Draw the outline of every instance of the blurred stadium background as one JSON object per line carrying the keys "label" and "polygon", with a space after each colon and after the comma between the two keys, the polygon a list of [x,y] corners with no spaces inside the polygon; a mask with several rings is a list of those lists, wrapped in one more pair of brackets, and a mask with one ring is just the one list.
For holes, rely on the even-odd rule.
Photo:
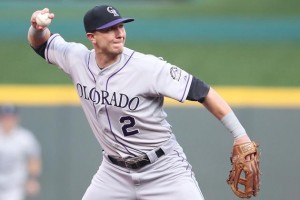
{"label": "blurred stadium background", "polygon": [[[256,199],[265,200],[299,199],[298,191],[300,184],[300,175],[297,170],[300,166],[300,153],[296,146],[299,140],[300,98],[300,0],[253,0],[249,1],[235,0],[121,0],[101,1],[89,0],[83,1],[73,0],[0,0],[0,25],[1,35],[0,102],[13,101],[21,107],[22,124],[35,132],[42,145],[44,166],[42,178],[42,193],[34,200],[51,200],[55,199],[72,200],[81,198],[101,160],[101,151],[76,100],[62,101],[61,94],[72,88],[70,79],[59,70],[47,64],[30,49],[27,40],[27,31],[30,24],[29,19],[33,11],[46,7],[50,8],[57,16],[50,27],[53,32],[58,32],[69,41],[81,42],[91,47],[84,35],[82,17],[86,10],[97,4],[113,4],[121,10],[123,15],[136,18],[135,23],[126,24],[127,36],[127,46],[136,50],[160,56],[220,89],[240,88],[237,93],[223,93],[230,103],[233,96],[241,99],[234,106],[235,111],[253,139],[258,141],[262,147],[262,191]],[[166,105],[169,120],[192,165],[203,193],[207,200],[224,199],[236,199],[225,182],[230,168],[229,157],[232,140],[225,130],[205,109],[200,108],[176,106]],[[49,91],[48,85],[58,87],[58,93],[50,94],[59,101],[39,98]],[[256,104],[255,101],[245,104],[252,96],[254,100],[269,99],[263,104]],[[252,93],[248,93],[247,100],[244,96],[250,87]],[[273,96],[268,96],[271,90]]]}

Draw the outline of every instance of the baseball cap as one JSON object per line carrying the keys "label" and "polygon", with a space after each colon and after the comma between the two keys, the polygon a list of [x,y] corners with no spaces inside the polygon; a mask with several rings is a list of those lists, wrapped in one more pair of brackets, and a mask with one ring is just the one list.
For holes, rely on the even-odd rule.
{"label": "baseball cap", "polygon": [[112,6],[110,5],[99,5],[101,6],[96,6],[88,11],[86,13],[84,17],[84,25],[86,33],[104,29],[108,28],[120,23],[126,23],[134,21],[134,19],[132,18],[122,18],[118,10]]}
{"label": "baseball cap", "polygon": [[11,104],[7,104],[5,105],[1,105],[0,108],[0,115],[15,115],[19,112],[18,111],[17,107]]}

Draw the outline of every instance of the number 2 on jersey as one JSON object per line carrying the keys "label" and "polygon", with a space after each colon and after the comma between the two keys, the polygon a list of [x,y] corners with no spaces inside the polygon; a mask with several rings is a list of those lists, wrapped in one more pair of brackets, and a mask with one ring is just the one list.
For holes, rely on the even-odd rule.
{"label": "number 2 on jersey", "polygon": [[124,125],[122,127],[122,131],[124,135],[124,136],[128,136],[133,135],[139,133],[139,131],[137,130],[131,130],[129,129],[135,126],[135,119],[133,117],[129,116],[124,116],[120,118],[120,123]]}

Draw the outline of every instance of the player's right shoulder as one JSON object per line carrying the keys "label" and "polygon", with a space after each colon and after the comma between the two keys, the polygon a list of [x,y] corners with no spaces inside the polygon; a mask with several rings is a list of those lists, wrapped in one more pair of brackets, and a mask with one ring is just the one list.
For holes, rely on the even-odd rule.
{"label": "player's right shoulder", "polygon": [[47,43],[48,48],[46,49],[52,49],[60,52],[65,54],[65,53],[74,55],[75,54],[77,56],[82,56],[82,55],[90,53],[90,51],[87,47],[80,43],[74,42],[69,42],[64,39],[60,34],[52,34]]}
{"label": "player's right shoulder", "polygon": [[73,42],[69,42],[64,39],[60,34],[54,33],[56,34],[52,34],[51,36],[48,40],[47,44],[48,46],[55,45],[59,46],[63,45],[75,47],[80,48],[87,49],[87,47],[80,43]]}

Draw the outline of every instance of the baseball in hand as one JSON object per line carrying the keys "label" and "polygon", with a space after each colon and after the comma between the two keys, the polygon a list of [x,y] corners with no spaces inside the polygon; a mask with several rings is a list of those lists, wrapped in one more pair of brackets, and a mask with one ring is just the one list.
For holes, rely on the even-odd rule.
{"label": "baseball in hand", "polygon": [[46,27],[50,25],[51,21],[51,19],[49,17],[49,13],[43,13],[45,14],[39,13],[36,17],[36,21],[37,25]]}

